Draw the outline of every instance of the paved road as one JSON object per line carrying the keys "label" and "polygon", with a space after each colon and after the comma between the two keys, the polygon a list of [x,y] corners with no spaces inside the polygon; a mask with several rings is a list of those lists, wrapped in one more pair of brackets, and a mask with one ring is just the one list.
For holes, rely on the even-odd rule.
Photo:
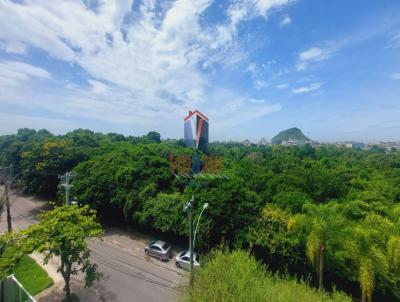
{"label": "paved road", "polygon": [[[169,263],[162,263],[155,259],[147,257],[143,251],[144,242],[143,237],[136,240],[126,234],[122,231],[115,230],[107,231],[103,241],[95,240],[91,240],[89,244],[92,254],[92,260],[98,264],[99,270],[103,272],[104,276],[102,280],[96,284],[93,288],[82,290],[79,294],[81,301],[118,301],[122,302],[143,301],[174,301],[178,300],[179,291],[176,287],[187,279],[182,272],[174,268],[173,261],[169,261]],[[14,229],[20,229],[25,228],[36,221],[35,217],[39,212],[47,207],[46,203],[35,199],[31,197],[21,197],[14,194],[11,198],[11,207],[13,226]],[[0,234],[6,230],[6,218],[3,213],[0,223]]]}

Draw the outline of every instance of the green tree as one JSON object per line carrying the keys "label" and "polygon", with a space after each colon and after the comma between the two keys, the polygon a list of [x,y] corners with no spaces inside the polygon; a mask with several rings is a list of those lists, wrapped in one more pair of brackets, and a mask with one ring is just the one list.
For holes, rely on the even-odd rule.
{"label": "green tree", "polygon": [[292,191],[292,192],[281,191],[273,197],[273,202],[279,206],[280,207],[289,210],[293,213],[297,213],[300,212],[304,204],[308,203],[312,201],[305,193],[301,192]]}
{"label": "green tree", "polygon": [[390,236],[392,237],[388,240],[387,247],[387,252],[388,260],[390,267],[390,269],[393,273],[398,274],[400,273],[400,237],[398,236]]}
{"label": "green tree", "polygon": [[12,273],[19,259],[29,252],[26,245],[22,243],[24,238],[23,232],[13,232],[9,233],[6,233],[0,236],[0,280],[1,280]]}
{"label": "green tree", "polygon": [[148,139],[158,143],[161,141],[161,137],[160,133],[159,133],[155,131],[152,131],[148,133],[147,136]]}
{"label": "green tree", "polygon": [[258,254],[266,254],[264,255],[259,255],[264,258],[267,257],[273,268],[283,268],[288,265],[295,264],[305,259],[302,256],[302,251],[301,236],[294,232],[288,229],[288,225],[291,215],[287,212],[274,205],[267,205],[261,212],[260,216],[257,220],[255,225],[249,228],[248,240],[253,250]]}
{"label": "green tree", "polygon": [[340,240],[343,235],[342,231],[346,221],[340,212],[341,206],[334,202],[322,205],[317,205],[308,203],[304,207],[305,214],[301,214],[294,217],[292,222],[289,222],[289,229],[295,228],[304,230],[307,232],[306,245],[306,253],[311,265],[315,268],[318,279],[318,285],[319,291],[323,290],[324,286],[325,257],[328,250],[333,244]]}
{"label": "green tree", "polygon": [[97,270],[97,265],[90,262],[89,258],[90,252],[87,240],[94,237],[100,237],[102,233],[102,228],[96,221],[95,211],[90,209],[86,206],[80,208],[76,206],[64,206],[53,209],[55,210],[45,212],[39,216],[39,223],[30,227],[27,231],[27,244],[39,252],[45,254],[44,261],[45,264],[54,256],[60,257],[61,264],[59,270],[65,282],[65,289],[67,301],[71,299],[70,284],[71,275],[75,275],[81,272],[85,274],[85,286],[90,287],[96,281],[100,279],[101,275]]}
{"label": "green tree", "polygon": [[389,269],[389,259],[395,269],[399,262],[398,241],[394,239],[388,241],[395,228],[391,221],[376,214],[370,214],[359,223],[351,228],[351,232],[345,246],[349,254],[356,266],[358,274],[357,278],[361,289],[361,302],[372,301],[372,297],[376,284],[377,277],[387,278]]}
{"label": "green tree", "polygon": [[163,232],[168,232],[180,235],[186,230],[183,225],[186,220],[182,210],[186,199],[179,193],[170,194],[160,193],[156,197],[150,198],[144,202],[143,210],[137,213],[138,220],[141,224],[148,225],[152,225],[154,228]]}
{"label": "green tree", "polygon": [[185,297],[185,301],[202,302],[214,302],[225,301],[232,302],[236,301],[263,302],[304,302],[308,301],[331,302],[350,302],[351,298],[339,292],[335,292],[329,295],[325,293],[318,293],[303,281],[298,281],[288,278],[282,278],[272,275],[265,270],[265,268],[246,252],[239,250],[235,250],[231,252],[218,250],[212,253],[209,259],[206,260],[202,268],[196,275],[195,282],[193,287],[188,287]]}

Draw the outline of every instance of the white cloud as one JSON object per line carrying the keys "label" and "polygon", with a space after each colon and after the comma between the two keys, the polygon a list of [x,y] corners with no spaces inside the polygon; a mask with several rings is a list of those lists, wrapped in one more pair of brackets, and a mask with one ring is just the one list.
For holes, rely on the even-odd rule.
{"label": "white cloud", "polygon": [[265,81],[260,79],[256,79],[254,82],[254,84],[256,89],[260,89],[268,86],[268,83]]}
{"label": "white cloud", "polygon": [[325,60],[331,57],[333,53],[337,51],[340,46],[338,45],[340,44],[332,44],[328,46],[323,48],[317,47],[313,47],[299,53],[296,69],[297,67],[297,70],[303,70],[307,68],[310,62],[317,62]]}
{"label": "white cloud", "polygon": [[218,41],[218,46],[221,46],[232,41],[237,33],[237,26],[240,22],[254,18],[259,16],[267,18],[268,14],[272,9],[288,4],[292,0],[244,0],[240,1],[235,1],[228,7],[227,13],[229,20],[228,24],[221,25],[217,27]]}
{"label": "white cloud", "polygon": [[281,89],[285,89],[289,87],[288,83],[281,83],[283,84],[278,84],[276,87],[276,88]]}
{"label": "white cloud", "polygon": [[271,103],[263,99],[245,98],[239,99],[234,99],[227,103],[223,104],[219,107],[215,106],[207,109],[209,112],[209,116],[212,117],[213,127],[219,131],[240,125],[262,117],[272,113],[280,111],[282,108],[279,103]]}
{"label": "white cloud", "polygon": [[[21,2],[0,1],[0,48],[12,53],[27,54],[31,48],[41,49],[53,58],[78,66],[88,74],[88,82],[92,88],[89,92],[86,85],[61,85],[53,79],[56,89],[46,92],[39,91],[34,87],[16,87],[17,81],[31,77],[50,79],[50,74],[43,69],[18,70],[21,66],[13,66],[14,76],[4,75],[1,83],[13,83],[15,87],[4,90],[0,96],[0,102],[15,102],[21,105],[31,106],[26,100],[32,99],[36,105],[51,111],[103,120],[122,122],[139,121],[150,118],[157,119],[185,114],[187,110],[210,103],[210,91],[217,90],[209,76],[200,66],[207,68],[222,64],[235,64],[246,58],[237,42],[237,27],[239,23],[258,16],[267,17],[270,10],[285,4],[290,0],[253,0],[235,1],[227,10],[228,21],[212,26],[201,22],[201,15],[211,4],[212,0],[177,0],[164,6],[162,11],[155,11],[155,1],[143,1],[137,10],[132,10],[133,0],[113,1],[99,1],[96,7],[89,7],[88,2],[74,1],[56,1],[39,0]],[[259,105],[262,110],[252,107],[254,111],[267,112],[264,108],[265,104]],[[232,99],[242,99],[241,95],[237,93]],[[237,107],[238,118],[243,108]]]}
{"label": "white cloud", "polygon": [[101,82],[95,80],[91,80],[89,79],[88,81],[92,88],[93,93],[98,94],[102,94],[106,92],[107,92],[107,85]]}
{"label": "white cloud", "polygon": [[321,60],[324,56],[323,52],[321,48],[314,47],[300,53],[299,58],[299,59],[303,61],[316,60]]}
{"label": "white cloud", "polygon": [[393,35],[390,40],[388,45],[387,48],[400,48],[400,33]]}
{"label": "white cloud", "polygon": [[395,73],[391,75],[392,79],[396,80],[400,80],[400,73]]}
{"label": "white cloud", "polygon": [[5,86],[16,86],[20,84],[25,81],[29,80],[33,78],[47,79],[51,79],[51,75],[47,70],[28,64],[16,61],[0,61],[0,87]]}
{"label": "white cloud", "polygon": [[321,88],[322,84],[323,83],[312,83],[307,86],[304,86],[296,88],[291,90],[292,93],[297,94],[306,93],[318,90]]}
{"label": "white cloud", "polygon": [[285,15],[281,21],[280,24],[281,27],[286,26],[291,24],[291,19],[289,15]]}

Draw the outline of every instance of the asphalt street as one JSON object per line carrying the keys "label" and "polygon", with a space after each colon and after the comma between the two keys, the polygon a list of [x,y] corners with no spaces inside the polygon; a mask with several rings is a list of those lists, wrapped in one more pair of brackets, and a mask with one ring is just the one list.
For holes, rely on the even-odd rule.
{"label": "asphalt street", "polygon": [[[179,287],[186,279],[185,274],[181,271],[175,268],[171,259],[168,263],[162,263],[158,260],[145,255],[143,250],[144,244],[143,240],[136,240],[129,236],[122,236],[116,237],[112,235],[107,236],[107,231],[103,241],[97,240],[90,240],[89,245],[92,252],[91,257],[94,262],[98,264],[99,269],[103,274],[103,278],[90,289],[85,289],[80,292],[80,297],[81,301],[118,301],[122,302],[141,301],[175,301],[179,299],[180,292]],[[47,205],[44,201],[37,200],[31,197],[24,197],[16,195],[12,195],[10,199],[13,226],[14,230],[23,229],[36,222],[36,215],[42,210],[47,209]],[[0,233],[5,232],[7,227],[5,213],[3,213],[0,223]],[[122,244],[118,242],[122,240]]]}

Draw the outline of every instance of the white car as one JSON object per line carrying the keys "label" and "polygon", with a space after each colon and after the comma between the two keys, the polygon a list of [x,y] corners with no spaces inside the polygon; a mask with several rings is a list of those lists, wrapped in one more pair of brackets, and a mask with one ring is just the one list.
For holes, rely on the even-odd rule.
{"label": "white car", "polygon": [[[185,269],[189,271],[190,269],[190,252],[189,250],[185,250],[178,253],[178,254],[175,259],[176,262],[175,263],[176,267]],[[200,267],[199,259],[197,253],[193,252],[193,265],[194,269],[196,269]]]}

